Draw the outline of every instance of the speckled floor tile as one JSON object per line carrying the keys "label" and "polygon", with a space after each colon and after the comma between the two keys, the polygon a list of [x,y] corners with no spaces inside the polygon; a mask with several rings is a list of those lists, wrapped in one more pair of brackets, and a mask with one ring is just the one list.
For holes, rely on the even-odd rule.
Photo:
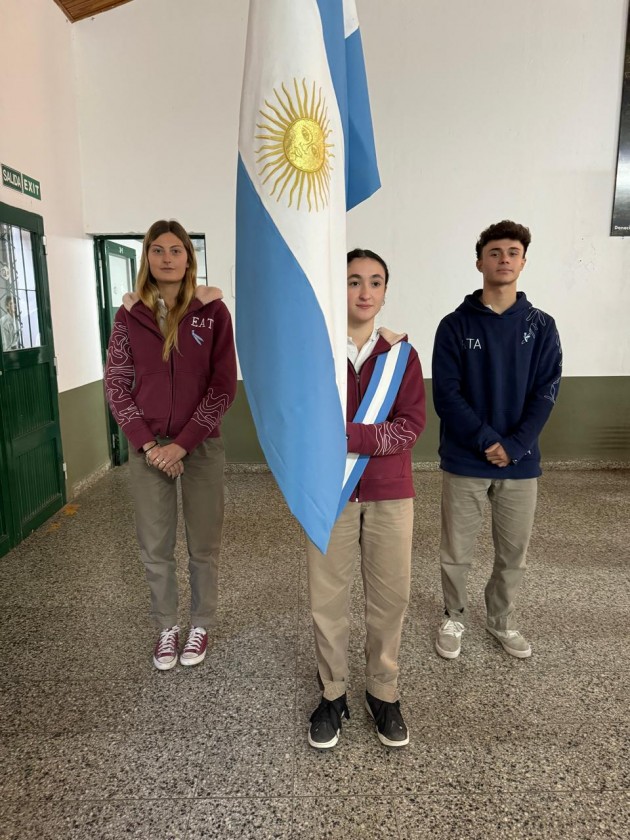
{"label": "speckled floor tile", "polygon": [[341,798],[336,796],[296,798],[296,808],[293,825],[293,835],[294,840],[360,840],[385,840],[389,838],[398,838],[397,819],[398,801],[371,796],[354,796]]}
{"label": "speckled floor tile", "polygon": [[276,675],[280,684],[293,677],[295,670],[296,646],[296,631],[290,627],[273,628],[268,621],[263,627],[258,623],[247,624],[247,626],[238,628],[236,632],[230,631],[229,627],[221,627],[212,649],[212,661],[214,666],[226,673],[232,672],[251,675],[253,689],[258,674]]}
{"label": "speckled floor tile", "polygon": [[[15,679],[32,680],[45,679],[62,681],[67,678],[76,680],[105,679],[134,679],[150,670],[154,631],[147,629],[143,637],[126,629],[125,625],[119,623],[114,627],[87,628],[73,627],[71,634],[55,632],[56,624],[49,630],[29,638],[24,646],[19,638],[14,644],[6,644],[3,649],[5,653],[3,665]],[[87,638],[89,646],[89,656],[85,655],[84,647]]]}
{"label": "speckled floor tile", "polygon": [[368,791],[375,797],[390,795],[398,790],[396,775],[400,760],[400,754],[407,748],[389,749],[381,744],[376,735],[372,724],[368,722],[367,715],[361,705],[351,703],[351,720],[344,721],[339,744],[332,750],[318,750],[311,747],[307,742],[308,719],[298,726],[295,757],[296,764],[295,783],[295,797],[331,796],[336,797],[357,796]]}
{"label": "speckled floor tile", "polygon": [[[549,471],[540,481],[539,503],[525,582],[518,597],[519,620],[535,651],[530,660],[513,660],[485,631],[483,589],[491,568],[492,542],[487,511],[469,581],[470,619],[460,658],[446,663],[434,653],[434,637],[443,610],[438,569],[440,472],[414,472],[416,488],[412,589],[400,655],[402,706],[412,737],[408,749],[390,750],[381,745],[364,710],[363,591],[357,566],[351,605],[349,720],[336,750],[318,752],[307,745],[308,717],[319,701],[302,532],[290,515],[269,473],[228,474],[218,620],[204,665],[160,674],[150,664],[155,634],[149,615],[149,597],[136,546],[126,468],[108,474],[1,561],[0,580],[4,608],[0,634],[4,657],[0,683],[0,784],[0,834],[20,838],[223,838],[380,837],[396,840],[526,838],[622,838],[628,817],[630,714],[627,699],[630,615],[626,511],[630,494],[630,471]],[[188,622],[190,596],[181,521],[177,553],[181,625]]]}
{"label": "speckled floor tile", "polygon": [[32,808],[25,810],[23,803],[10,803],[0,817],[2,821],[1,832],[2,840],[119,840],[124,837],[139,840],[188,840],[189,805],[182,801],[118,802],[113,803],[39,800],[32,803]]}
{"label": "speckled floor tile", "polygon": [[[283,727],[287,716],[292,716],[295,704],[294,679],[289,680],[285,693],[278,691],[277,677],[262,675],[252,676],[238,672],[219,675],[207,661],[193,673],[191,669],[177,668],[169,672],[155,674],[155,678],[147,681],[91,681],[58,683],[52,680],[0,682],[0,719],[6,721],[1,733],[4,737],[39,733],[49,737],[98,733],[153,732],[158,720],[162,730],[176,732],[185,728],[186,732],[203,734],[216,729],[269,726]],[[186,707],[212,711],[212,715],[187,715]]]}
{"label": "speckled floor tile", "polygon": [[630,817],[630,800],[627,793],[598,795],[576,792],[558,794],[541,791],[524,791],[517,793],[495,793],[479,794],[460,792],[447,796],[441,795],[421,796],[402,798],[397,805],[397,818],[401,840],[488,840],[550,840],[555,837],[564,840],[627,840]]}
{"label": "speckled floor tile", "polygon": [[[215,731],[209,734],[204,766],[197,771],[195,796],[203,798],[228,797],[250,797],[264,795],[270,797],[285,797],[292,793],[294,773],[294,749],[292,729],[286,725],[286,721],[275,719],[255,729]],[[272,728],[275,722],[279,728]]]}
{"label": "speckled floor tile", "polygon": [[289,797],[270,799],[217,799],[197,801],[190,805],[190,817],[185,840],[206,840],[213,838],[224,840],[293,840],[292,825],[293,803]]}
{"label": "speckled floor tile", "polygon": [[399,772],[397,793],[441,793],[459,790],[472,793],[499,790],[513,793],[535,788],[551,791],[622,791],[630,785],[630,747],[627,732],[592,731],[588,729],[566,736],[561,733],[552,739],[530,741],[522,732],[514,739],[497,740],[484,728],[461,737],[454,733],[449,740],[423,742],[419,737],[413,737],[408,748],[399,752],[398,760]]}
{"label": "speckled floor tile", "polygon": [[0,784],[5,798],[30,800],[40,798],[61,799],[159,799],[163,797],[186,799],[194,795],[199,775],[206,765],[208,738],[204,735],[174,732],[157,727],[153,733],[93,734],[48,738],[25,736],[3,739],[2,760],[0,764]]}

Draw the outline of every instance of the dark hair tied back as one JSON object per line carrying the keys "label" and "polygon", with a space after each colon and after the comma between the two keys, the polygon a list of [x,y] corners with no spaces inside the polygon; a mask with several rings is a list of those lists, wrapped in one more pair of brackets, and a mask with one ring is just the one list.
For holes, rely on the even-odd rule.
{"label": "dark hair tied back", "polygon": [[351,261],[355,259],[361,259],[368,258],[377,261],[383,268],[385,275],[385,285],[387,285],[389,278],[389,270],[383,258],[374,252],[368,249],[361,249],[357,248],[347,253],[347,264],[350,264]]}

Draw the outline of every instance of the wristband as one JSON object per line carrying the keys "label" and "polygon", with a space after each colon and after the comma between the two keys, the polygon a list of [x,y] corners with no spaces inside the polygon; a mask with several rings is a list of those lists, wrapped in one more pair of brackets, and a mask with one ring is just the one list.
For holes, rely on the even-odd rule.
{"label": "wristband", "polygon": [[154,448],[159,445],[157,441],[153,441],[151,446],[148,447],[150,448],[143,450],[145,455],[146,454],[152,450]]}

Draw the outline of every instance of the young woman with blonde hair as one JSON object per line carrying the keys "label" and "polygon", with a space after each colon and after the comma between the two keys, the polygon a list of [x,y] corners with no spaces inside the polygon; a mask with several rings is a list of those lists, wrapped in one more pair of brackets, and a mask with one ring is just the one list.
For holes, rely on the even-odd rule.
{"label": "young woman with blonde hair", "polygon": [[[220,432],[221,419],[234,398],[236,389],[236,361],[230,315],[217,290],[197,286],[196,258],[190,237],[177,221],[155,221],[145,236],[135,294],[126,295],[115,319],[109,346],[105,377],[107,396],[113,415],[130,442],[130,476],[135,509],[137,534],[151,595],[153,616],[160,632],[152,657],[156,668],[167,671],[178,663],[191,666],[204,660],[207,647],[207,630],[214,625],[217,602],[218,565],[223,518],[223,479],[224,455]],[[191,628],[179,658],[178,594],[175,556],[178,476],[181,482],[191,590]]]}

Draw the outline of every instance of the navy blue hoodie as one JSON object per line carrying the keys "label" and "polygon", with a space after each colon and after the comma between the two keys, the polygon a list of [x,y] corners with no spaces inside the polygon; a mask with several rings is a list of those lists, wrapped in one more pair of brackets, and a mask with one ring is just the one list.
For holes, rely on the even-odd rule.
{"label": "navy blue hoodie", "polygon": [[[440,452],[442,469],[459,475],[490,478],[531,478],[541,475],[538,437],[548,418],[557,398],[561,376],[562,354],[558,332],[553,318],[532,306],[522,292],[517,293],[516,303],[502,314],[495,313],[481,302],[481,290],[477,290],[441,322],[436,333],[433,357],[433,396],[435,408],[440,420]],[[488,462],[483,451],[497,442],[501,443],[513,462],[506,467],[499,467]]]}

